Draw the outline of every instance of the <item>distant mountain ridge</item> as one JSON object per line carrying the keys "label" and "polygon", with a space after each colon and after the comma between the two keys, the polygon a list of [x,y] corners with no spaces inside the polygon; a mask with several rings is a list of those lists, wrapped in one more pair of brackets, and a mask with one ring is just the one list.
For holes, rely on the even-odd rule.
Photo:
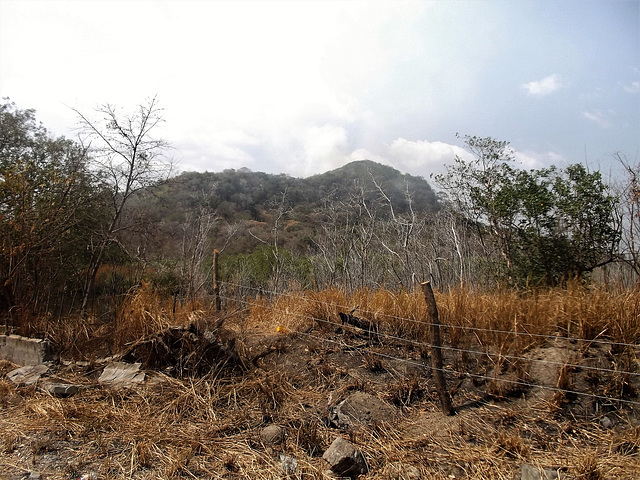
{"label": "distant mountain ridge", "polygon": [[282,203],[294,211],[308,212],[321,206],[327,201],[344,201],[359,196],[368,201],[381,198],[381,191],[389,198],[398,214],[407,211],[409,207],[408,195],[411,199],[411,207],[416,211],[436,209],[438,205],[435,193],[424,178],[403,173],[392,167],[369,160],[352,161],[334,170],[304,178],[297,178],[284,174],[270,174],[262,172],[254,172],[246,168],[225,170],[221,172],[185,172],[173,179],[163,188],[165,200],[170,202],[177,211],[190,208],[204,201],[220,215],[228,219],[239,216],[246,219],[263,220],[262,212],[274,208],[276,203]]}

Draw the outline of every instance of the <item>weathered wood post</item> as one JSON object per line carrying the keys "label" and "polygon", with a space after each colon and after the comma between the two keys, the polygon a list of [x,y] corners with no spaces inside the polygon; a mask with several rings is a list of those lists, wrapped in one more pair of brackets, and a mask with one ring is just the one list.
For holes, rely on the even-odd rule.
{"label": "weathered wood post", "polygon": [[429,322],[431,326],[432,340],[431,350],[432,358],[432,367],[434,380],[438,394],[440,398],[443,413],[447,415],[451,415],[455,414],[450,395],[447,389],[443,369],[443,364],[441,348],[440,326],[437,307],[430,281],[420,283],[422,288],[428,311]]}
{"label": "weathered wood post", "polygon": [[213,256],[213,290],[214,294],[215,308],[216,312],[220,312],[221,310],[220,290],[219,281],[219,276],[218,261],[219,251],[216,249],[214,249]]}

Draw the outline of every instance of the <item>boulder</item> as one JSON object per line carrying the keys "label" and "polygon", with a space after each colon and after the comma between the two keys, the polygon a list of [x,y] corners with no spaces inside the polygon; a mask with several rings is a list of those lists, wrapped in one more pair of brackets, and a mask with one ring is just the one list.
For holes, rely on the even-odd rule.
{"label": "boulder", "polygon": [[368,470],[365,458],[361,451],[356,448],[348,441],[338,436],[323,455],[323,459],[328,463],[331,471],[337,475],[343,477],[356,477],[361,474],[366,474]]}

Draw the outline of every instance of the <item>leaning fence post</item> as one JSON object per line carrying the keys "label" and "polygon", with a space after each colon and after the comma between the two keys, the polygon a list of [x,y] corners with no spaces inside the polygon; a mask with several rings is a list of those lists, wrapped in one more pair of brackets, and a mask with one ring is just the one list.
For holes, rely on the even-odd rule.
{"label": "leaning fence post", "polygon": [[440,327],[436,303],[430,281],[421,282],[422,289],[427,306],[429,321],[431,326],[432,338],[431,346],[433,375],[435,383],[440,399],[443,413],[447,415],[454,415],[455,411],[452,405],[451,398],[447,389],[443,369],[443,364],[441,346]]}
{"label": "leaning fence post", "polygon": [[221,310],[220,290],[219,283],[218,259],[219,251],[216,249],[214,249],[213,256],[213,291],[214,295],[215,307],[216,312],[220,312]]}

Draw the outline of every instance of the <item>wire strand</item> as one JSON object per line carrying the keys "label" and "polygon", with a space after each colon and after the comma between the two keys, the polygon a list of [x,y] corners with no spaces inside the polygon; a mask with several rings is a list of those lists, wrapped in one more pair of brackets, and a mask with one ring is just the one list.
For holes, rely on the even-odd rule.
{"label": "wire strand", "polygon": [[[584,339],[576,337],[560,337],[557,335],[541,334],[493,329],[489,329],[471,326],[459,325],[438,325],[444,328],[451,328],[482,332],[510,335],[514,335],[555,340],[561,338],[570,341],[593,343],[604,345],[622,347],[638,348],[640,345],[621,342],[617,342],[598,339]],[[268,294],[275,297],[285,297],[293,299],[309,301],[328,306],[341,308],[349,310],[353,307],[327,302],[303,296],[294,295],[265,289],[227,282],[218,282],[220,283],[244,289],[255,291],[261,294]],[[357,309],[362,312],[374,316],[380,316],[397,320],[410,322],[425,326],[433,326],[433,323],[415,319],[376,312],[362,309]]]}
{"label": "wire strand", "polygon": [[[475,378],[493,381],[498,381],[522,387],[539,388],[556,392],[583,396],[611,402],[618,402],[633,405],[640,406],[640,402],[631,400],[621,399],[556,387],[548,386],[517,380],[503,379],[467,372],[461,372],[447,368],[435,369],[435,370],[456,375],[465,375]],[[220,296],[226,300],[238,302],[250,306],[266,308],[276,312],[291,315],[340,327],[344,325],[307,315],[279,310],[272,306],[252,302],[224,295]],[[637,375],[637,373],[593,367],[576,364],[569,364],[541,359],[528,358],[509,355],[509,358],[524,360],[530,362],[537,362],[560,366],[593,370],[609,373]],[[367,349],[367,353],[385,358],[416,365],[434,371],[434,367],[409,359],[401,358]],[[291,334],[305,336],[323,342],[330,343],[360,351],[360,347],[350,346],[345,343],[311,334],[307,332],[298,331]],[[360,329],[375,336],[385,336],[389,338],[432,348],[436,346],[431,344],[380,333],[370,330]],[[437,348],[486,355],[501,355],[468,350],[445,346],[441,346]],[[502,357],[508,358],[503,354]]]}

